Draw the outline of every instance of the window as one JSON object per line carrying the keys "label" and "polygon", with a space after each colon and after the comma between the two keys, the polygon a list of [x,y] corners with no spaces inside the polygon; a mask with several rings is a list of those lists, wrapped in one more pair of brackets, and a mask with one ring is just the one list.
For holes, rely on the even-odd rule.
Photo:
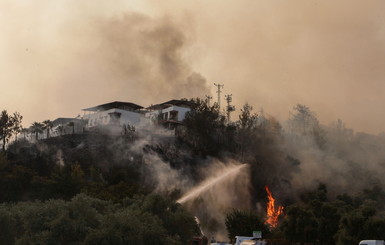
{"label": "window", "polygon": [[178,111],[174,110],[172,111],[170,111],[170,120],[172,120],[177,121],[178,119]]}

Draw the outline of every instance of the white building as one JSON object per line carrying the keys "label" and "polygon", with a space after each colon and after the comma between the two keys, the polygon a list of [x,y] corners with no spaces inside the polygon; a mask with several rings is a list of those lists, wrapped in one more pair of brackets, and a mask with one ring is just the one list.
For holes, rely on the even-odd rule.
{"label": "white building", "polygon": [[63,117],[53,120],[52,123],[53,125],[51,131],[51,136],[59,136],[69,134],[79,134],[84,132],[85,124],[85,122],[79,118],[61,118]]}
{"label": "white building", "polygon": [[183,100],[171,100],[166,102],[148,107],[146,108],[147,112],[145,113],[145,117],[150,119],[153,124],[163,125],[169,128],[174,128],[178,125],[182,123],[185,118],[187,113],[191,110],[191,106],[192,106],[191,102]]}
{"label": "white building", "polygon": [[149,119],[145,118],[142,112],[140,111],[143,107],[139,105],[133,103],[127,102],[120,102],[116,101],[84,109],[82,110],[84,111],[83,120],[86,121],[86,130],[90,131],[108,129],[109,131],[113,130],[117,133],[121,132],[122,127],[126,125],[137,127],[143,125],[149,124]]}
{"label": "white building", "polygon": [[136,129],[143,130],[151,130],[150,125],[161,125],[170,129],[174,129],[183,122],[192,105],[191,102],[183,100],[171,100],[160,104],[152,105],[144,109],[142,106],[129,102],[124,102],[116,101],[88,108],[81,110],[85,113],[82,117],[72,118],[58,118],[53,121],[52,136],[57,136],[67,134],[74,134],[82,133],[86,131],[104,131],[115,134],[121,134],[127,125],[132,126]]}

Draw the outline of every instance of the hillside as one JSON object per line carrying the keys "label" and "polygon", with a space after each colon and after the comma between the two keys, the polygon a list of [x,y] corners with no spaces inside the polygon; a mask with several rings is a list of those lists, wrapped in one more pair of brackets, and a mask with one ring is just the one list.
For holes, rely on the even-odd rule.
{"label": "hillside", "polygon": [[[252,107],[246,104],[236,122],[228,124],[215,105],[210,107],[205,101],[197,99],[195,109],[186,117],[183,127],[178,129],[175,136],[161,128],[146,132],[133,132],[128,135],[115,136],[97,133],[67,135],[41,140],[36,143],[19,140],[10,145],[5,153],[0,154],[0,201],[4,203],[11,202],[15,204],[3,204],[0,215],[11,220],[21,220],[11,213],[19,209],[23,212],[36,212],[22,208],[23,203],[36,200],[32,206],[43,201],[42,205],[67,205],[65,209],[71,210],[71,205],[82,200],[96,210],[94,215],[102,217],[122,212],[136,212],[135,203],[154,198],[166,203],[168,208],[149,212],[171,227],[177,227],[181,220],[166,221],[166,217],[161,214],[172,208],[192,224],[186,228],[161,230],[178,242],[188,241],[197,232],[195,222],[188,212],[199,219],[201,228],[205,234],[225,240],[227,234],[252,235],[230,224],[236,220],[229,217],[254,217],[255,223],[249,227],[265,231],[265,237],[283,239],[287,242],[329,243],[334,244],[351,244],[366,238],[381,239],[385,225],[385,195],[384,191],[385,153],[385,137],[355,132],[346,128],[340,120],[328,126],[320,125],[314,113],[307,106],[296,105],[291,118],[281,124],[273,118],[253,113]],[[277,223],[273,225],[264,223],[269,217],[266,208],[268,200],[267,186],[276,200],[274,208],[283,205],[283,215],[277,215]],[[91,230],[102,229],[98,220],[96,225],[83,232],[78,241],[88,241]],[[198,188],[200,183],[206,187],[179,204],[175,202],[187,193]],[[27,230],[18,230],[19,234],[8,233],[9,237],[15,236],[21,240]],[[100,211],[96,206],[115,211]],[[139,215],[138,222],[148,219]],[[79,218],[76,214],[73,223]],[[12,225],[21,225],[15,221]]]}

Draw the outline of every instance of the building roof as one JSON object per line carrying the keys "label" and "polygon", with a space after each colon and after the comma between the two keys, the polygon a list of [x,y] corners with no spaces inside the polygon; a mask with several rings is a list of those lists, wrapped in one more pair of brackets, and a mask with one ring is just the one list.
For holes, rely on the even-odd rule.
{"label": "building roof", "polygon": [[116,102],[112,102],[100,105],[97,106],[84,109],[81,110],[86,111],[102,111],[112,109],[119,109],[131,111],[140,109],[144,108],[142,106],[129,102],[124,102],[114,101]]}
{"label": "building roof", "polygon": [[193,106],[193,103],[189,101],[185,100],[171,100],[160,104],[152,105],[146,108],[150,110],[155,110],[164,109],[172,106],[176,106],[187,107],[189,108]]}

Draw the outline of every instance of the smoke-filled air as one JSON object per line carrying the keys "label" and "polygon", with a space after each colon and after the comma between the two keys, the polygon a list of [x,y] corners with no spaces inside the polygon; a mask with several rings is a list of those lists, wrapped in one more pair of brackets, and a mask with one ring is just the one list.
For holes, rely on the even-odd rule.
{"label": "smoke-filled air", "polygon": [[238,236],[262,239],[269,245],[307,244],[356,245],[362,240],[384,240],[385,218],[385,82],[385,1],[284,0],[142,1],[63,0],[51,1],[2,0],[0,4],[0,236],[4,244],[148,244],[172,245],[193,244],[206,245],[220,240],[234,245]]}
{"label": "smoke-filled air", "polygon": [[298,103],[307,105],[315,110],[324,124],[340,118],[351,128],[361,132],[376,133],[384,132],[385,116],[382,107],[385,103],[383,93],[384,36],[383,0],[372,0],[363,2],[344,0],[336,2],[331,0],[321,1],[251,1],[162,1],[144,0],[116,1],[112,4],[102,1],[56,1],[48,4],[44,1],[4,0],[0,4],[0,55],[0,77],[2,88],[0,104],[12,111],[18,111],[25,115],[25,124],[61,116],[76,116],[82,108],[111,101],[131,101],[145,106],[175,97],[186,98],[215,94],[213,83],[225,84],[225,93],[232,94],[237,109],[247,101],[258,110],[263,108],[278,119],[285,120],[292,106]]}

